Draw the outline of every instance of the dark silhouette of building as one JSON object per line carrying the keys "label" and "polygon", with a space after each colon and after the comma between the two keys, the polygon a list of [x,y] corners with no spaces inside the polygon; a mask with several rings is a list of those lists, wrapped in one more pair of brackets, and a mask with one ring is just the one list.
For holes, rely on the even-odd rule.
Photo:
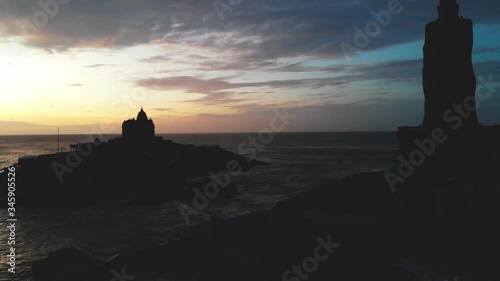
{"label": "dark silhouette of building", "polygon": [[152,118],[148,119],[148,118],[146,113],[141,106],[141,109],[137,115],[137,119],[130,119],[123,122],[122,127],[122,138],[127,141],[145,141],[154,139],[155,135],[155,129],[154,124]]}
{"label": "dark silhouette of building", "polygon": [[443,126],[447,118],[446,114],[455,108],[455,104],[460,106],[467,102],[467,113],[471,115],[464,121],[461,128],[477,127],[478,123],[475,102],[476,80],[472,63],[473,33],[473,21],[459,16],[459,6],[456,0],[441,0],[438,9],[438,19],[426,25],[425,35],[423,75],[423,88],[425,96],[425,116],[423,124],[424,128],[434,128]]}

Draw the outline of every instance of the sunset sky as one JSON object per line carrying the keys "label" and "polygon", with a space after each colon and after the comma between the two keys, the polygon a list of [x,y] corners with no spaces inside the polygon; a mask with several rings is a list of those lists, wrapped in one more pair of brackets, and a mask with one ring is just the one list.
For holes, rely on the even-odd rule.
{"label": "sunset sky", "polygon": [[[285,131],[395,131],[399,125],[419,125],[423,117],[423,94],[421,84],[422,50],[425,24],[437,18],[437,0],[414,1],[401,0],[399,14],[392,14],[389,24],[381,29],[361,51],[347,60],[339,46],[343,42],[354,46],[355,27],[364,28],[373,18],[371,12],[387,9],[389,0],[219,0],[217,7],[232,7],[221,16],[211,0],[67,0],[41,0],[49,4],[45,7],[36,1],[0,1],[0,134],[54,134],[58,126],[64,134],[79,134],[85,131],[103,131],[107,133],[120,133],[122,121],[136,116],[142,105],[154,122],[158,133],[225,132],[254,132],[268,126],[274,108],[285,107],[297,117],[286,127]],[[461,15],[474,20],[474,65],[476,76],[487,78],[491,75],[495,86],[491,97],[479,105],[480,122],[484,124],[500,123],[500,2],[488,0],[461,1]]]}

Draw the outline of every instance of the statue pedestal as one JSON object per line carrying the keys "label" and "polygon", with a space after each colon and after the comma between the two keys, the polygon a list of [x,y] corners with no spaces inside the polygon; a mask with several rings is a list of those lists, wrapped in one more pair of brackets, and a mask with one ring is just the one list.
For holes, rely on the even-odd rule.
{"label": "statue pedestal", "polygon": [[500,125],[493,126],[482,126],[472,129],[455,131],[451,130],[446,131],[439,129],[430,130],[423,127],[400,127],[397,133],[398,141],[400,146],[398,163],[404,161],[410,164],[416,170],[412,173],[412,177],[420,177],[443,178],[450,177],[461,178],[469,182],[500,177]]}

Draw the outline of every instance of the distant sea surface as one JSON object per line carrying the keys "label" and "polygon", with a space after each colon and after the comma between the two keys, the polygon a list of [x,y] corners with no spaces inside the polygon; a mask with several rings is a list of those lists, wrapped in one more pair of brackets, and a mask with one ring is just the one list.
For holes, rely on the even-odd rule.
{"label": "distant sea surface", "polygon": [[[280,133],[274,134],[272,141],[261,150],[256,151],[255,159],[270,163],[271,165],[260,166],[230,179],[238,187],[239,195],[231,199],[215,198],[211,211],[216,212],[220,216],[226,218],[265,208],[270,209],[278,201],[339,178],[356,173],[383,170],[391,167],[399,150],[394,132],[366,132],[352,133]],[[70,246],[77,246],[103,259],[107,259],[120,252],[147,248],[166,243],[170,233],[184,229],[187,225],[179,210],[179,201],[164,202],[161,206],[139,206],[120,208],[112,205],[99,207],[75,206],[73,211],[61,213],[52,208],[42,209],[22,208],[17,210],[18,222],[16,248],[17,257],[16,274],[8,273],[6,266],[8,249],[6,223],[6,210],[0,210],[0,243],[1,263],[0,280],[33,280],[31,274],[31,261],[46,257],[48,252]],[[37,135],[35,136],[0,136],[0,167],[6,167],[16,162],[19,157],[57,152],[57,135]],[[246,147],[246,153],[250,152],[249,137],[257,137],[257,134],[247,133],[237,134],[167,134],[159,136],[179,143],[201,145],[218,145],[222,148],[238,153],[238,146]],[[89,141],[83,135],[61,135],[59,142],[60,150],[68,151],[70,144]],[[103,142],[119,136],[116,135],[103,135]],[[202,221],[201,217],[192,216],[192,224]],[[2,182],[3,189],[6,193],[6,188]]]}

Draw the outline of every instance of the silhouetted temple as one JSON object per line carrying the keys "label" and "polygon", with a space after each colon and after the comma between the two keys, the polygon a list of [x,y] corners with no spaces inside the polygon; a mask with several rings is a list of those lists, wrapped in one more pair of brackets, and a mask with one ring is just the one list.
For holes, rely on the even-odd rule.
{"label": "silhouetted temple", "polygon": [[423,70],[422,75],[425,104],[423,125],[416,127],[400,127],[397,133],[401,157],[414,166],[419,167],[418,171],[427,176],[431,174],[442,176],[455,176],[475,178],[482,174],[488,174],[493,171],[491,163],[498,164],[499,160],[500,126],[481,126],[478,121],[476,109],[476,79],[472,63],[473,35],[473,24],[471,20],[459,16],[459,6],[456,0],[440,0],[438,11],[438,19],[427,24],[425,30],[425,43],[423,49]]}
{"label": "silhouetted temple", "polygon": [[130,119],[123,122],[122,127],[122,138],[127,141],[141,141],[150,140],[154,139],[155,135],[155,128],[152,119],[148,119],[146,112],[145,112],[141,106],[141,109],[137,115],[137,119]]}

